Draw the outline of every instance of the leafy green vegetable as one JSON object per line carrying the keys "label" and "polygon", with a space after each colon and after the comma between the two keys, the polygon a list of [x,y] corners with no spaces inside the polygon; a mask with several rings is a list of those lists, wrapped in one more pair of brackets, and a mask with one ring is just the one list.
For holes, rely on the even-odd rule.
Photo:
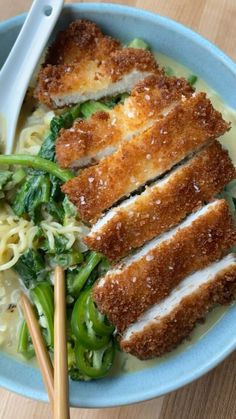
{"label": "leafy green vegetable", "polygon": [[58,265],[64,268],[68,268],[75,265],[80,264],[83,260],[83,255],[77,250],[72,248],[68,249],[67,247],[68,243],[68,239],[62,235],[56,235],[54,238],[54,248],[52,249],[49,245],[48,239],[45,239],[40,245],[40,249],[44,251],[47,255],[48,262],[51,267],[54,267]]}
{"label": "leafy green vegetable", "polygon": [[5,196],[5,192],[4,190],[7,184],[7,182],[11,180],[13,175],[12,172],[5,170],[7,171],[0,171],[0,199],[4,198]]}
{"label": "leafy green vegetable", "polygon": [[150,46],[143,40],[138,38],[136,38],[132,40],[128,45],[129,48],[135,48],[139,49],[150,50]]}
{"label": "leafy green vegetable", "polygon": [[80,109],[83,116],[83,117],[87,119],[88,118],[94,113],[98,111],[105,111],[109,110],[109,107],[105,104],[101,102],[91,100],[82,104]]}
{"label": "leafy green vegetable", "polygon": [[174,71],[171,67],[167,66],[164,70],[165,70],[165,74],[168,76],[174,76],[175,75]]}
{"label": "leafy green vegetable", "polygon": [[30,359],[34,357],[35,353],[31,338],[29,333],[27,325],[24,319],[20,327],[18,338],[18,343],[17,352],[24,356],[26,359]]}
{"label": "leafy green vegetable", "polygon": [[187,79],[188,83],[191,85],[193,85],[197,82],[198,78],[197,76],[192,74],[193,75],[190,75]]}
{"label": "leafy green vegetable", "polygon": [[51,285],[47,282],[41,282],[34,288],[30,290],[30,295],[34,304],[35,304],[39,317],[39,322],[45,333],[45,339],[48,347],[53,348],[54,342],[54,300],[53,291]]}
{"label": "leafy green vegetable", "polygon": [[51,187],[50,198],[48,204],[46,205],[46,209],[48,213],[52,216],[54,220],[62,224],[64,219],[65,214],[63,206],[64,195],[61,191],[61,187],[62,183],[59,179],[54,176],[50,176]]}
{"label": "leafy green vegetable", "polygon": [[77,210],[74,204],[69,200],[67,196],[65,196],[63,201],[62,204],[64,212],[66,217],[70,218],[71,217],[75,217],[77,212]]}
{"label": "leafy green vegetable", "polygon": [[[59,166],[55,163],[38,156],[26,155],[20,155],[14,154],[12,155],[0,155],[0,164],[12,165],[12,164],[25,166],[29,168],[39,169],[41,171],[52,174],[60,179],[65,182],[70,179],[74,176],[72,172],[68,170],[64,170],[59,168]],[[37,175],[39,174],[37,171]]]}
{"label": "leafy green vegetable", "polygon": [[103,258],[99,264],[98,267],[98,277],[105,275],[108,270],[109,270],[111,265],[108,259],[104,257]]}
{"label": "leafy green vegetable", "polygon": [[14,212],[19,216],[23,215],[28,214],[35,224],[36,224],[40,221],[41,217],[40,217],[42,205],[48,203],[50,196],[50,189],[51,189],[49,177],[48,175],[42,176],[33,176],[29,177],[27,182],[24,183],[19,191],[16,196],[12,206]]}
{"label": "leafy green vegetable", "polygon": [[47,274],[45,267],[44,259],[39,251],[32,249],[30,249],[22,255],[14,266],[14,268],[19,275],[24,284],[26,288],[30,288],[35,285],[40,281],[46,278]]}
{"label": "leafy green vegetable", "polygon": [[[42,219],[41,214],[42,206],[45,205],[47,210],[57,221],[62,222],[64,217],[64,211],[62,205],[62,201],[64,197],[60,189],[61,182],[54,176],[50,176],[47,174],[38,173],[33,175],[29,175],[17,193],[12,206],[13,210],[19,217],[27,213],[36,225]],[[50,166],[48,171],[50,172],[50,168],[53,168],[53,174],[60,175],[62,180],[67,180],[73,176],[69,172],[62,174],[56,163],[41,159],[41,161],[43,160],[46,166]],[[26,160],[28,161],[28,157],[32,159],[40,159],[38,156],[27,156]],[[0,156],[1,161],[2,156]]]}
{"label": "leafy green vegetable", "polygon": [[20,169],[15,172],[8,171],[0,171],[0,199],[5,198],[9,203],[15,195],[14,191],[13,191],[15,187],[21,183],[24,179],[26,175],[25,171],[22,169]]}
{"label": "leafy green vegetable", "polygon": [[24,180],[26,176],[26,172],[21,168],[16,171],[17,172],[12,172],[12,176],[10,181],[8,181],[5,187],[5,190],[10,190],[14,188],[18,185]]}
{"label": "leafy green vegetable", "polygon": [[3,188],[7,183],[9,181],[12,179],[13,173],[11,171],[7,171],[7,170],[5,171],[0,171],[0,190],[4,189]]}
{"label": "leafy green vegetable", "polygon": [[24,183],[17,193],[14,202],[13,209],[18,216],[28,214],[36,224],[41,220],[41,212],[43,205],[50,215],[51,214],[56,221],[62,222],[64,218],[64,209],[62,203],[64,196],[60,190],[60,180],[64,182],[73,177],[72,171],[64,170],[59,168],[57,164],[53,161],[55,157],[55,141],[61,128],[68,128],[72,125],[74,120],[80,115],[80,106],[76,105],[75,107],[71,108],[59,116],[53,118],[50,125],[50,132],[44,141],[39,152],[38,156],[21,155],[5,156],[0,156],[0,164],[17,164],[33,168],[27,177]]}
{"label": "leafy green vegetable", "polygon": [[129,95],[128,93],[123,93],[118,95],[117,95],[113,97],[109,97],[104,100],[104,102],[108,108],[112,109],[115,106],[120,103],[123,104],[126,98],[130,96]]}
{"label": "leafy green vegetable", "polygon": [[229,193],[226,189],[219,194],[218,193],[218,197],[226,200],[227,202],[232,215],[235,217],[235,201],[236,201],[230,193]]}
{"label": "leafy green vegetable", "polygon": [[227,193],[228,192],[233,198],[236,198],[236,180],[234,180],[232,181],[226,185],[225,189]]}
{"label": "leafy green vegetable", "polygon": [[67,276],[67,285],[69,294],[73,295],[74,296],[78,296],[92,272],[101,260],[102,260],[103,256],[100,254],[92,251],[88,253],[87,257],[84,263],[81,267],[78,272],[73,272],[75,271],[70,272]]}
{"label": "leafy green vegetable", "polygon": [[97,279],[98,278],[102,276],[107,272],[110,267],[110,264],[108,260],[104,257],[103,257],[96,267],[93,270],[86,281],[86,282],[83,288],[84,289],[90,288],[95,282]]}
{"label": "leafy green vegetable", "polygon": [[81,263],[83,260],[83,255],[79,252],[73,249],[71,249],[65,253],[59,253],[49,258],[50,264],[53,268],[54,267],[58,265],[64,268],[68,268],[72,266],[74,266]]}
{"label": "leafy green vegetable", "polygon": [[40,248],[41,249],[45,252],[53,255],[63,253],[67,251],[68,239],[63,235],[56,235],[54,238],[54,249],[50,248],[48,240],[46,238],[44,241],[41,245]]}
{"label": "leafy green vegetable", "polygon": [[39,152],[39,156],[43,158],[48,160],[53,161],[55,157],[55,141],[59,134],[60,129],[65,128],[70,128],[72,125],[75,119],[79,117],[81,113],[80,105],[76,105],[63,113],[59,116],[53,118],[50,124],[50,132],[44,141]]}

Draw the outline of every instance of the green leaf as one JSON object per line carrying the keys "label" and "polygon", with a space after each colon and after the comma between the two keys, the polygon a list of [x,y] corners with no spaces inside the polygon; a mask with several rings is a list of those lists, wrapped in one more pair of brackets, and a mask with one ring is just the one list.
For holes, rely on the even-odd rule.
{"label": "green leaf", "polygon": [[81,113],[86,119],[90,117],[93,113],[100,111],[105,111],[109,110],[109,107],[103,103],[97,101],[93,101],[91,100],[86,102],[81,105]]}
{"label": "green leaf", "polygon": [[73,249],[71,249],[65,253],[59,253],[49,257],[50,266],[55,267],[58,265],[66,269],[72,266],[79,264],[83,261],[83,255],[79,252]]}
{"label": "green leaf", "polygon": [[128,45],[129,48],[135,48],[139,49],[150,50],[150,46],[143,40],[138,38],[136,38],[132,40]]}
{"label": "green leaf", "polygon": [[165,70],[165,74],[168,76],[174,76],[174,74],[175,74],[173,69],[171,67],[167,66],[164,70]]}
{"label": "green leaf", "polygon": [[68,250],[67,249],[68,240],[65,236],[61,235],[56,235],[54,238],[54,248],[52,249],[49,247],[49,243],[47,239],[46,238],[40,247],[43,251],[52,255],[64,253]]}
{"label": "green leaf", "polygon": [[49,160],[53,161],[55,157],[55,142],[58,136],[61,129],[64,128],[69,128],[73,125],[74,120],[80,116],[80,105],[77,105],[67,110],[60,115],[53,118],[50,124],[50,132],[45,139],[43,143],[39,152],[39,156]]}
{"label": "green leaf", "polygon": [[12,179],[13,173],[11,171],[7,171],[8,170],[4,171],[0,171],[0,190],[2,190],[9,180],[10,181]]}
{"label": "green leaf", "polygon": [[63,201],[62,204],[65,214],[65,216],[69,218],[71,217],[75,217],[77,213],[77,210],[74,204],[69,200],[67,196],[65,196]]}
{"label": "green leaf", "polygon": [[188,83],[193,86],[196,82],[197,82],[198,78],[197,76],[192,74],[193,75],[190,75],[187,79]]}
{"label": "green leaf", "polygon": [[50,197],[51,187],[49,177],[48,175],[41,175],[37,176],[29,176],[28,181],[23,184],[16,196],[12,207],[15,213],[19,216],[26,214],[28,214],[35,224],[39,223],[41,220],[41,210],[43,204],[48,204]]}
{"label": "green leaf", "polygon": [[45,269],[45,265],[44,260],[41,254],[36,250],[30,249],[22,255],[14,266],[14,268],[19,275],[26,288],[30,288],[36,284],[44,279],[48,275]]}

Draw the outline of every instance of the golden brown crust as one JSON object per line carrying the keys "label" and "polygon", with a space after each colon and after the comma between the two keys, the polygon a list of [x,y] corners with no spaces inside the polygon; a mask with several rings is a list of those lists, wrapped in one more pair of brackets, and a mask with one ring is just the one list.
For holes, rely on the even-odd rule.
{"label": "golden brown crust", "polygon": [[122,48],[121,43],[113,38],[103,35],[96,24],[85,20],[79,20],[71,23],[67,29],[59,34],[52,46],[50,47],[44,64],[38,75],[38,81],[35,93],[36,98],[40,101],[51,107],[56,107],[57,104],[56,99],[64,96],[70,96],[69,102],[74,104],[72,94],[84,95],[90,92],[102,91],[108,89],[110,85],[119,80],[129,72],[135,70],[142,72],[156,72],[158,68],[154,56],[148,51],[138,49],[126,48]]}
{"label": "golden brown crust", "polygon": [[129,137],[129,140],[136,133],[144,130],[154,122],[157,118],[161,118],[161,113],[168,107],[176,102],[180,101],[183,96],[188,97],[192,96],[193,90],[186,80],[173,77],[168,77],[161,73],[146,77],[143,81],[138,83],[133,90],[130,97],[126,99],[124,104],[117,105],[114,109],[107,112],[97,112],[88,120],[75,122],[73,128],[68,130],[62,130],[56,144],[56,155],[60,166],[65,168],[73,165],[75,161],[84,157],[90,157],[94,158],[98,153],[103,151],[112,146],[112,149],[116,149],[122,141]]}
{"label": "golden brown crust", "polygon": [[[94,233],[91,232],[84,240],[88,247],[102,253],[112,260],[120,258],[124,256],[133,249],[141,246],[147,241],[164,232],[177,224],[193,211],[202,205],[212,199],[212,197],[221,191],[225,185],[236,177],[236,171],[229,156],[227,151],[223,149],[219,142],[215,142],[202,151],[192,159],[189,164],[181,167],[172,175],[172,179],[162,187],[150,187],[136,199],[134,203],[125,208],[118,209],[115,215],[102,227]],[[96,240],[99,235],[100,240]]]}
{"label": "golden brown crust", "polygon": [[187,338],[198,322],[202,321],[208,312],[217,304],[228,304],[235,298],[236,286],[236,266],[234,265],[217,275],[213,282],[201,286],[200,289],[193,294],[185,297],[179,305],[167,316],[160,322],[148,326],[140,333],[133,334],[129,340],[120,340],[121,347],[124,351],[132,354],[141,359],[147,359],[162,355],[172,350],[182,342],[186,338]]}
{"label": "golden brown crust", "polygon": [[[68,28],[57,35],[56,39],[48,49],[44,65],[51,64],[51,65],[66,64],[71,64],[79,61],[85,57],[92,57],[97,51],[97,45],[101,40],[104,37],[99,27],[95,23],[85,20],[77,20],[69,24]],[[115,48],[120,47],[120,43],[118,41],[108,38],[112,45],[115,41]]]}
{"label": "golden brown crust", "polygon": [[105,276],[101,286],[97,285],[94,287],[93,294],[94,299],[99,309],[102,313],[106,314],[111,323],[115,325],[118,331],[123,331],[128,325],[132,323],[148,308],[168,295],[173,288],[186,276],[194,271],[205,267],[222,256],[224,251],[236,244],[236,230],[227,203],[223,200],[219,200],[215,205],[208,209],[206,213],[199,217],[189,226],[178,230],[176,234],[169,239],[161,243],[149,251],[147,255],[123,268],[121,263],[120,271],[113,273],[112,271]]}
{"label": "golden brown crust", "polygon": [[156,122],[151,128],[140,135],[133,138],[128,142],[123,143],[114,154],[103,159],[98,165],[84,170],[81,175],[69,181],[63,185],[62,189],[77,207],[82,219],[88,221],[98,219],[104,211],[110,207],[121,198],[129,194],[140,186],[160,175],[168,170],[192,152],[213,139],[221,135],[229,128],[229,124],[224,121],[221,114],[214,109],[204,93],[199,93],[195,97],[191,97],[177,106],[162,120]]}
{"label": "golden brown crust", "polygon": [[[78,63],[74,63],[60,64],[53,66],[50,63],[40,70],[38,77],[38,81],[35,93],[36,98],[40,101],[51,107],[55,107],[55,100],[58,98],[75,94],[95,93],[108,89],[112,84],[120,79],[131,71],[137,70],[144,74],[149,72],[158,71],[158,67],[153,56],[147,51],[131,49],[126,48],[126,56],[122,49],[110,54],[109,58],[104,57],[102,61],[93,58],[84,58]],[[114,54],[114,60],[111,59]]]}
{"label": "golden brown crust", "polygon": [[58,138],[56,142],[56,157],[60,167],[65,168],[75,165],[76,160],[95,155],[100,150],[114,144],[114,141],[121,137],[121,130],[116,126],[112,125],[112,120],[108,112],[97,112],[88,120],[81,120],[74,123],[72,129],[65,130],[61,130]]}
{"label": "golden brown crust", "polygon": [[109,59],[105,62],[102,63],[102,69],[107,75],[111,77],[112,82],[115,82],[119,80],[126,74],[127,74],[133,70],[144,72],[156,72],[158,68],[157,64],[153,55],[151,52],[143,49],[126,48],[118,50],[111,54]]}

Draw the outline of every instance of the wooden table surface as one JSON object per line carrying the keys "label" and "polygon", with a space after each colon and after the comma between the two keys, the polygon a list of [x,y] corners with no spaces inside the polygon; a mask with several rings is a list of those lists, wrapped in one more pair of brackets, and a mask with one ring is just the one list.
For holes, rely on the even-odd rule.
{"label": "wooden table surface", "polygon": [[[85,409],[71,409],[71,419],[103,419],[127,419],[207,419],[236,419],[236,354],[233,354],[223,363],[204,377],[180,390],[164,397],[136,405],[118,408],[89,410]],[[236,0],[123,0],[119,1],[110,1],[110,3],[120,3],[147,9],[172,18],[194,29],[215,43],[236,61],[236,32],[235,28],[236,12]],[[2,389],[0,393],[0,419],[27,419],[50,418],[50,410],[48,405],[23,398]],[[31,0],[0,0],[0,21],[27,10],[31,4]]]}

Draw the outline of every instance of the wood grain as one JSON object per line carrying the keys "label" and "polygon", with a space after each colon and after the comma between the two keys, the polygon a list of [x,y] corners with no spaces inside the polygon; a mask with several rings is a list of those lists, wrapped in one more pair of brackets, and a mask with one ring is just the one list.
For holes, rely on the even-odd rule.
{"label": "wood grain", "polygon": [[67,345],[66,341],[67,337],[66,324],[66,302],[65,279],[65,274],[63,269],[59,266],[56,266],[54,273],[54,305],[55,309],[54,318],[54,419],[69,419],[70,415],[69,408],[68,379],[67,354]]}
{"label": "wood grain", "polygon": [[[147,402],[132,406],[110,409],[91,410],[85,409],[71,409],[71,419],[172,419],[236,419],[236,354],[235,353],[213,371],[197,381],[167,396]],[[215,43],[236,61],[236,33],[235,29],[236,13],[236,0],[120,0],[109,2],[124,4],[138,7],[153,11],[170,17],[194,29]],[[26,399],[0,389],[0,419],[50,419],[50,409],[48,405]],[[31,4],[31,0],[0,0],[0,21],[27,10]]]}

